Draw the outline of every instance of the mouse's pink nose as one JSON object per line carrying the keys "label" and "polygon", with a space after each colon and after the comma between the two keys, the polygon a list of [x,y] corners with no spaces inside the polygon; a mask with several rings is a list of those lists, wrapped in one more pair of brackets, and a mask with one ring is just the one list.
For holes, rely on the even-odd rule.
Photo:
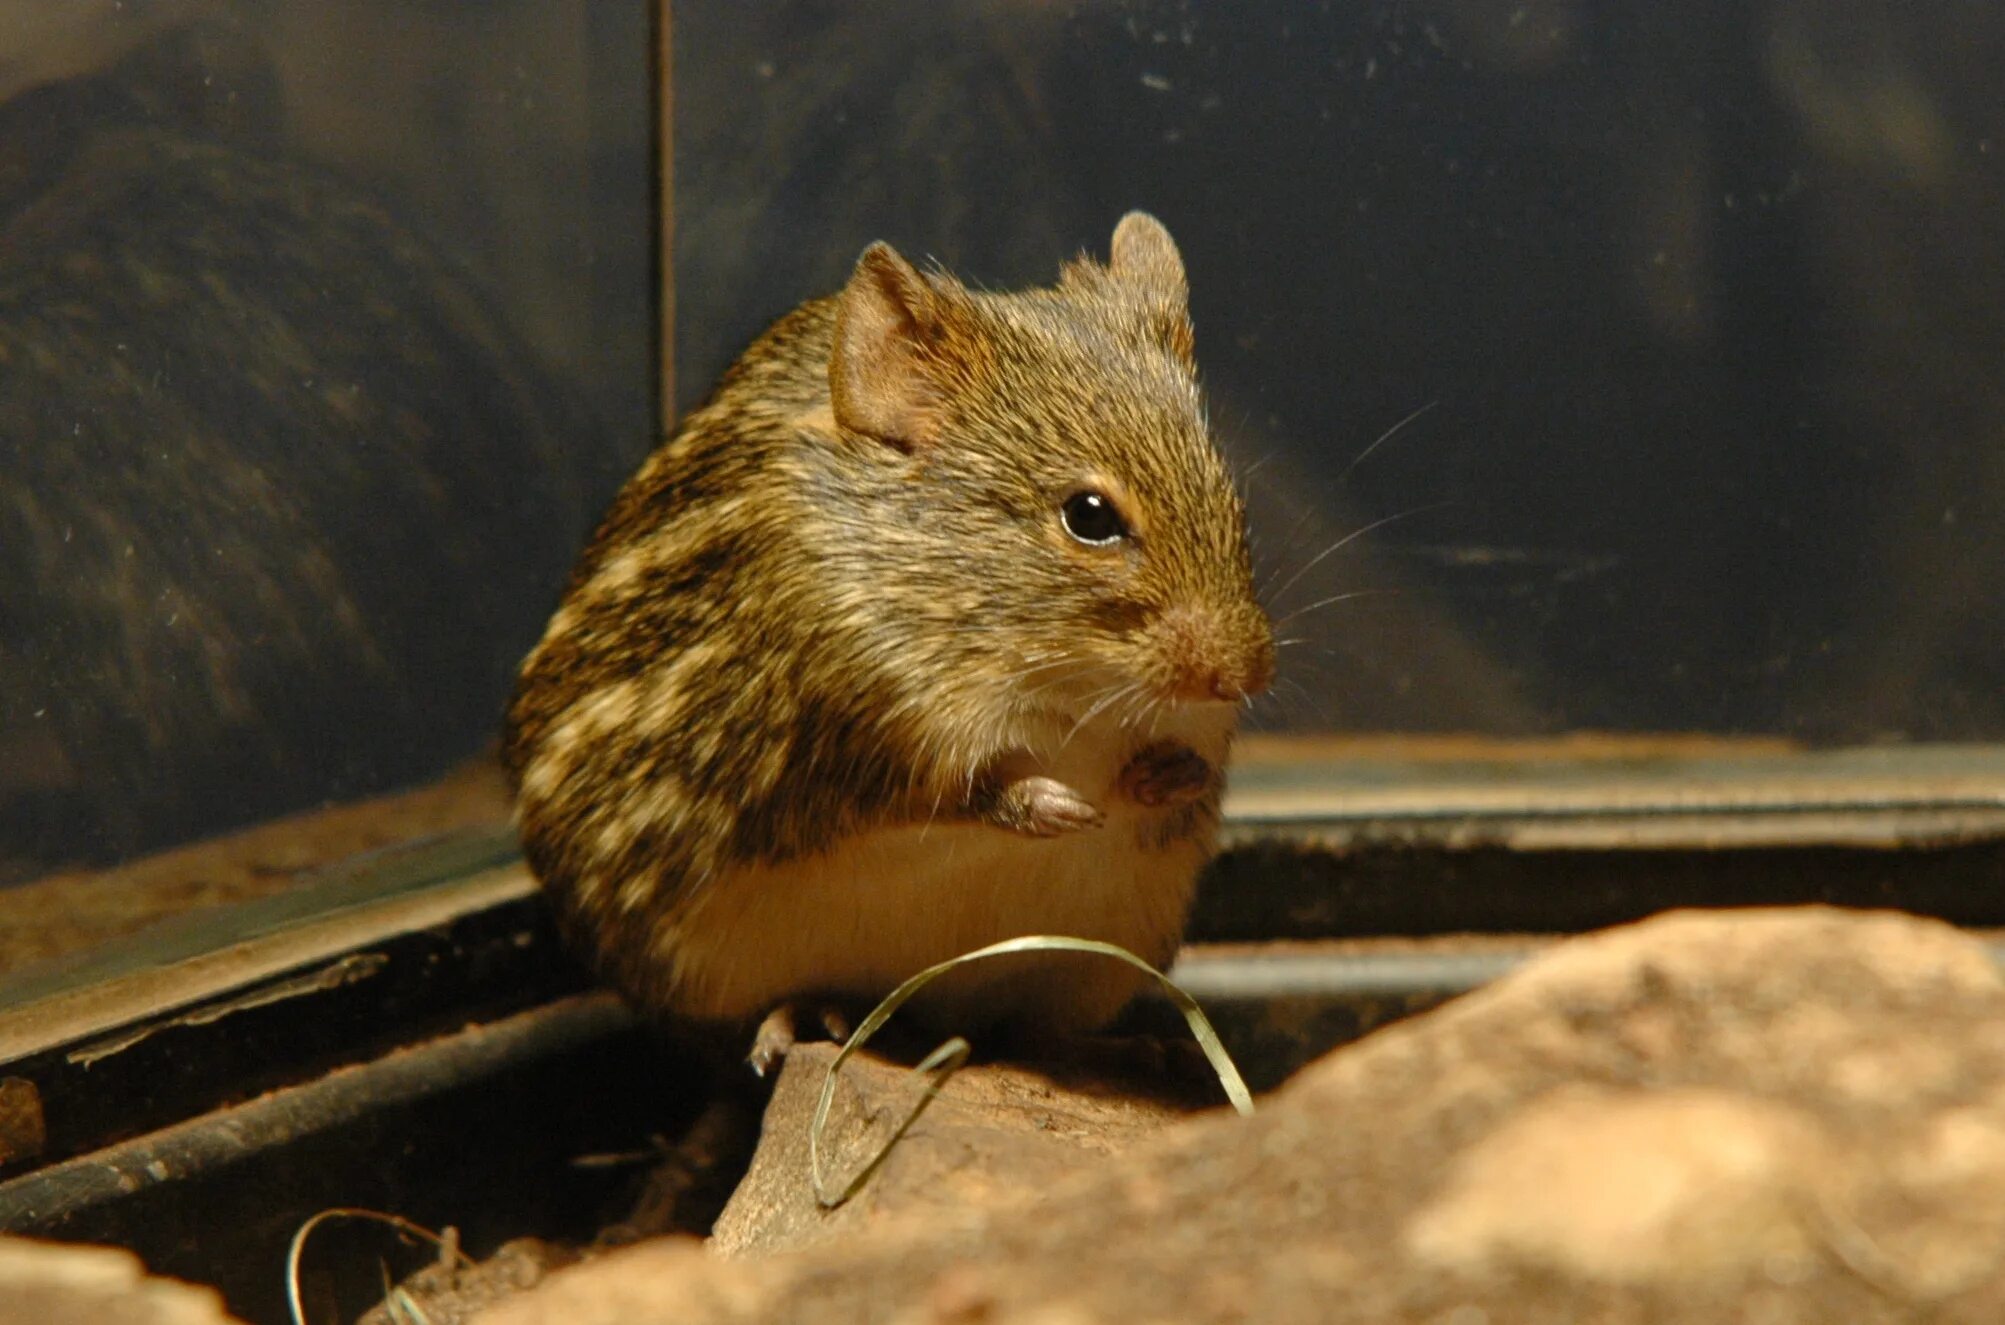
{"label": "mouse's pink nose", "polygon": [[1240,666],[1215,668],[1211,671],[1206,688],[1213,699],[1236,703],[1263,692],[1271,681],[1272,663],[1270,650],[1247,659]]}
{"label": "mouse's pink nose", "polygon": [[1200,609],[1184,609],[1166,614],[1159,628],[1176,677],[1171,687],[1175,697],[1186,702],[1239,702],[1264,691],[1271,682],[1274,663],[1272,636],[1264,616],[1242,621],[1234,614],[1216,614]]}

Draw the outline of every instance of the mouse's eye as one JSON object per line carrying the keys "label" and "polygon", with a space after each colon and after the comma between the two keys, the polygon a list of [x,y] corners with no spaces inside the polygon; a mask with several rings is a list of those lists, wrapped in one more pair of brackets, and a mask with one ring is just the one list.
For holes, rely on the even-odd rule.
{"label": "mouse's eye", "polygon": [[1107,546],[1126,538],[1130,531],[1110,498],[1098,491],[1086,488],[1068,497],[1061,506],[1061,518],[1068,534],[1081,543],[1097,546]]}

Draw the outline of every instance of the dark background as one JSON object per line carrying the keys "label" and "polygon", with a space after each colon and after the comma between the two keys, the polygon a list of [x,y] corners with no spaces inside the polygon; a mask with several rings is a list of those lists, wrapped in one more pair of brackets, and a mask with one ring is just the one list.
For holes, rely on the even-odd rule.
{"label": "dark background", "polygon": [[[1261,725],[1321,730],[1553,734],[1582,729],[1765,735],[1828,744],[2005,739],[2005,386],[2005,16],[1990,4],[1883,0],[1204,0],[876,0],[683,0],[674,7],[676,378],[686,407],[772,316],[840,285],[859,250],[878,237],[993,286],[1045,281],[1132,206],[1156,211],[1183,246],[1214,422],[1247,476],[1261,573],[1287,645]],[[420,782],[490,746],[514,665],[539,632],[591,523],[652,440],[651,23],[645,2],[0,1],[0,514],[0,881],[131,854],[289,810]]]}
{"label": "dark background", "polygon": [[[1257,537],[1280,614],[1349,590],[1373,591],[1290,620],[1281,687],[1262,719],[1293,726],[1548,733],[1584,728],[1777,734],[1819,743],[1996,739],[2005,734],[2000,588],[2005,572],[2005,353],[2005,16],[1989,5],[1881,0],[1437,0],[1431,3],[1171,2],[1043,4],[684,4],[677,9],[679,376],[688,403],[766,319],[808,292],[835,288],[861,246],[879,236],[996,286],[1049,279],[1060,256],[1105,242],[1125,208],[1155,210],[1180,240],[1191,275],[1200,356],[1223,439],[1250,465]],[[1303,570],[1339,537],[1408,511],[1390,524]],[[1427,405],[1427,413],[1351,469],[1382,431]]]}

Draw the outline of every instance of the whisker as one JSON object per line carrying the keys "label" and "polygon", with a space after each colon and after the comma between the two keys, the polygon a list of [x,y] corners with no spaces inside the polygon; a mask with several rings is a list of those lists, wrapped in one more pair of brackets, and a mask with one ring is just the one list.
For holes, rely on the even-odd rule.
{"label": "whisker", "polygon": [[1021,626],[993,623],[967,622],[956,622],[943,627],[951,632],[965,633],[1021,632]]}
{"label": "whisker", "polygon": [[1282,703],[1287,699],[1292,698],[1298,701],[1297,713],[1305,713],[1311,724],[1320,725],[1324,719],[1319,706],[1307,688],[1293,678],[1281,678],[1274,691],[1277,703]]}
{"label": "whisker", "polygon": [[[1001,679],[1005,683],[1011,684],[1027,680],[1032,677],[1067,667],[1073,662],[1069,659],[1061,659],[1052,662],[1033,664],[1006,675]],[[1046,686],[1065,679],[1061,676],[1055,680],[1045,681]]]}
{"label": "whisker", "polygon": [[1061,749],[1073,739],[1083,727],[1113,703],[1119,700],[1135,686],[1132,680],[1112,688],[1080,717],[1060,743]]}
{"label": "whisker", "polygon": [[[1314,518],[1322,513],[1321,507],[1309,503],[1298,515],[1281,540],[1283,549],[1297,541],[1304,527]],[[1269,567],[1257,585],[1256,593],[1264,598],[1274,579],[1287,570],[1287,561],[1283,559],[1276,562]]]}
{"label": "whisker", "polygon": [[1390,427],[1354,458],[1338,476],[1334,485],[1341,485],[1353,471],[1383,445],[1411,424],[1431,411],[1442,402],[1437,399],[1426,404],[1413,411]]}
{"label": "whisker", "polygon": [[937,790],[930,810],[924,822],[921,826],[920,839],[923,843],[938,818],[944,798],[944,788]]}
{"label": "whisker", "polygon": [[1279,454],[1279,447],[1274,447],[1267,450],[1255,460],[1241,470],[1240,477],[1240,483],[1249,484],[1259,472]]}
{"label": "whisker", "polygon": [[1288,623],[1307,613],[1339,602],[1366,596],[1377,596],[1397,593],[1397,589],[1387,588],[1368,588],[1335,594],[1288,613],[1273,623],[1278,627]]}
{"label": "whisker", "polygon": [[1023,700],[1036,699],[1074,680],[1082,669],[1072,669],[1061,673],[1038,684],[1022,690],[1018,696]]}
{"label": "whisker", "polygon": [[1128,711],[1124,716],[1122,726],[1131,729],[1138,728],[1147,719],[1149,732],[1152,736],[1160,714],[1160,705],[1154,693],[1147,687],[1137,686],[1127,705]]}
{"label": "whisker", "polygon": [[1437,502],[1392,514],[1364,526],[1333,543],[1295,572],[1286,582],[1272,593],[1277,599],[1296,583],[1310,570],[1322,561],[1360,537],[1397,521],[1452,505],[1452,502]]}

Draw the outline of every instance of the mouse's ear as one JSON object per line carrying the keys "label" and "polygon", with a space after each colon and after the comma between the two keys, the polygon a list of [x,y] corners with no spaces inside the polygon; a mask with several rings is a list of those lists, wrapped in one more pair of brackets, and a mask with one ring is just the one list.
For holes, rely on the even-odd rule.
{"label": "mouse's ear", "polygon": [[1115,278],[1153,297],[1181,303],[1187,301],[1187,279],[1180,253],[1166,228],[1153,215],[1137,210],[1123,215],[1114,230],[1111,245],[1110,271]]}
{"label": "mouse's ear", "polygon": [[1188,284],[1181,255],[1165,226],[1151,214],[1133,210],[1121,218],[1112,236],[1109,271],[1113,279],[1141,298],[1150,333],[1188,367],[1194,368],[1194,340],[1188,312]]}
{"label": "mouse's ear", "polygon": [[908,450],[932,443],[939,434],[941,392],[933,371],[932,352],[943,330],[950,292],[939,289],[887,244],[878,241],[863,252],[846,287],[839,293],[830,366],[831,403],[836,420],[846,429],[883,439]]}

